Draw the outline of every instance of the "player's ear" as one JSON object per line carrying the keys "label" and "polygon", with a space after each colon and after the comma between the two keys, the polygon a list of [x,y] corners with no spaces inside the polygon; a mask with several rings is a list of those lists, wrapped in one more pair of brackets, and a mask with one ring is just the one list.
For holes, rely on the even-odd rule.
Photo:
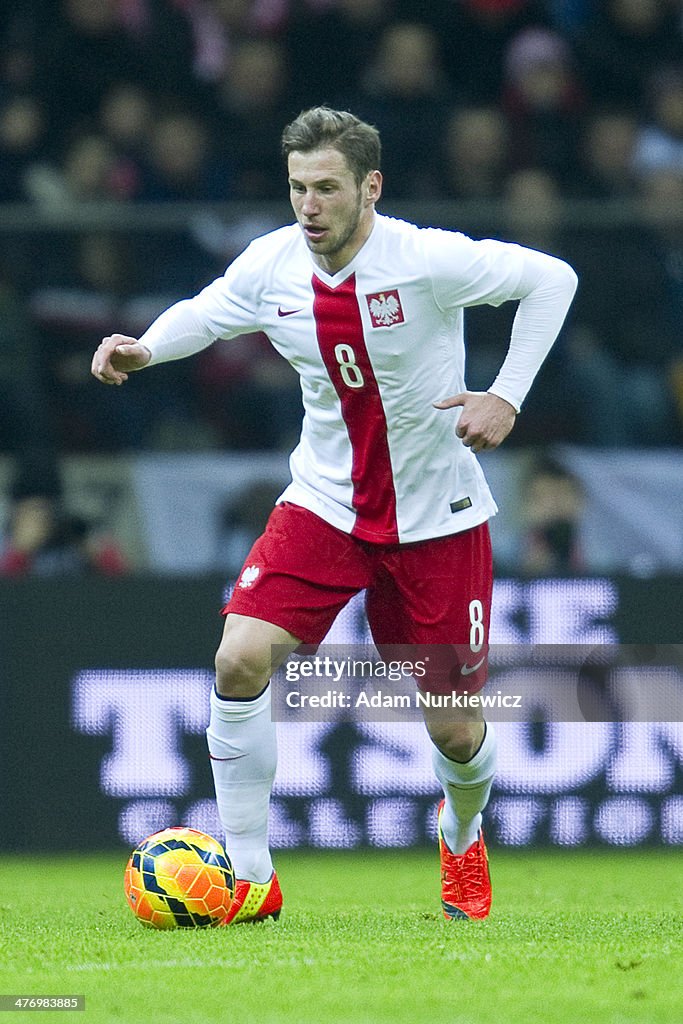
{"label": "player's ear", "polygon": [[366,184],[365,195],[368,202],[377,202],[381,196],[382,186],[382,173],[378,170],[371,171],[366,180]]}

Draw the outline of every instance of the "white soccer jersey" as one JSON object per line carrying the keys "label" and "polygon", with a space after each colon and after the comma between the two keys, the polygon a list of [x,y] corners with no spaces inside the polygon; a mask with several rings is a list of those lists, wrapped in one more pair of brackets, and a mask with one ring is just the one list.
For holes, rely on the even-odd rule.
{"label": "white soccer jersey", "polygon": [[153,363],[189,354],[217,340],[260,329],[300,375],[305,414],[300,442],[290,458],[292,481],[279,499],[304,506],[335,526],[363,540],[384,544],[413,542],[459,532],[481,523],[497,511],[476,456],[454,434],[460,409],[436,410],[432,402],[465,391],[464,306],[538,296],[537,307],[527,324],[517,324],[517,343],[492,390],[518,407],[560,327],[575,288],[565,275],[560,291],[572,293],[559,302],[556,276],[547,295],[524,280],[544,281],[545,263],[538,272],[538,259],[571,270],[559,261],[508,243],[473,240],[455,232],[422,228],[377,214],[370,237],[349,264],[332,276],[315,264],[298,224],[282,228],[253,241],[219,278],[194,297],[171,308],[139,339],[151,350]]}

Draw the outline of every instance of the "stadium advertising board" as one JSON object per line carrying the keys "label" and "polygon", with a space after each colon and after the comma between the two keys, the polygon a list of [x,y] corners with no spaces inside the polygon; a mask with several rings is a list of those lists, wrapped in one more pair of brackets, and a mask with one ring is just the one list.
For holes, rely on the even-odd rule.
{"label": "stadium advertising board", "polygon": [[[24,581],[0,592],[5,622],[1,741],[6,765],[3,840],[4,848],[69,848],[78,834],[80,846],[93,849],[132,844],[159,827],[186,824],[220,836],[204,739],[212,675],[210,664],[220,631],[220,584],[214,580]],[[492,713],[499,736],[500,766],[488,814],[488,834],[493,844],[522,847],[529,844],[629,846],[683,843],[683,796],[679,796],[683,756],[682,671],[673,633],[681,580],[642,581],[601,579],[503,580],[496,585],[491,656],[495,693],[540,693],[531,680],[535,669],[509,652],[543,650],[545,659],[562,654],[568,689],[577,692],[567,651],[618,651],[599,677],[612,687],[608,713],[586,699],[584,672],[577,713],[542,698],[527,714]],[[304,710],[292,694],[345,693],[339,672],[334,686],[302,685],[301,661],[289,680],[280,672],[274,686],[280,753],[271,824],[273,847],[407,847],[434,840],[438,788],[431,769],[430,744],[416,715],[374,707],[349,715],[339,702]],[[370,646],[361,602],[355,601],[339,617],[322,651],[364,652]]]}

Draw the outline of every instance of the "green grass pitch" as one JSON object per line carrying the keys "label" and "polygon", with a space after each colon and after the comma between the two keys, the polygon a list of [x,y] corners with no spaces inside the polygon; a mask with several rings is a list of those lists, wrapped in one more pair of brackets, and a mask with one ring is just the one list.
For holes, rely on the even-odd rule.
{"label": "green grass pitch", "polygon": [[203,931],[155,932],[141,928],[128,910],[121,890],[125,856],[0,858],[0,994],[85,995],[85,1012],[40,1011],[40,1019],[161,1024],[343,1024],[594,1024],[672,1024],[683,1019],[682,853],[670,849],[645,852],[493,852],[494,910],[487,922],[443,922],[438,903],[438,865],[435,851],[280,854],[276,861],[285,894],[285,909],[279,922]]}

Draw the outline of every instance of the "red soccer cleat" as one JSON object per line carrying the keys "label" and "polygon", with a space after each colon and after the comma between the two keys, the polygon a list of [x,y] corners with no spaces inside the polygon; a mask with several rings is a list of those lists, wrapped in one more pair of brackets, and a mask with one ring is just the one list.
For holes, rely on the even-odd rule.
{"label": "red soccer cleat", "polygon": [[276,873],[274,871],[267,883],[258,883],[246,880],[236,880],[234,897],[228,914],[221,924],[225,925],[261,921],[270,917],[277,920],[280,915],[283,901],[282,894]]}
{"label": "red soccer cleat", "polygon": [[441,817],[445,801],[441,801],[438,811],[438,831],[441,866],[441,899],[444,917],[448,920],[467,919],[482,919],[487,917],[490,911],[492,895],[487,853],[483,835],[481,829],[477,839],[463,855],[455,855],[449,849],[441,831]]}

